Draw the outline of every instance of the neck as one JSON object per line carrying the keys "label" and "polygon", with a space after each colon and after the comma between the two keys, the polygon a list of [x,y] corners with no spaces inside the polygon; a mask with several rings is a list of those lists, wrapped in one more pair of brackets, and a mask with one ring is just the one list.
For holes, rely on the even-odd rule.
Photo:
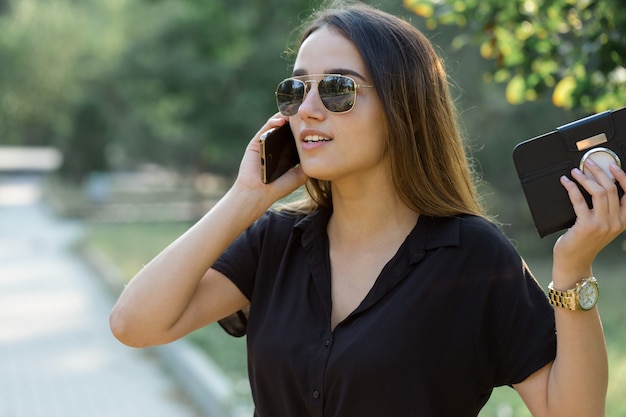
{"label": "neck", "polygon": [[357,244],[362,244],[376,237],[387,237],[392,239],[397,236],[405,237],[410,232],[417,222],[418,214],[403,203],[393,187],[388,185],[352,188],[348,190],[333,186],[333,213],[328,226],[329,236],[346,243]]}

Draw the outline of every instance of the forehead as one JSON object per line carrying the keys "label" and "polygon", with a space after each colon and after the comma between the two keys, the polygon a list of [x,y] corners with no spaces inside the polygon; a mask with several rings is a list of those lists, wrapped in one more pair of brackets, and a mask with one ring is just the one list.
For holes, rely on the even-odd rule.
{"label": "forehead", "polygon": [[356,47],[352,42],[335,30],[330,29],[328,26],[324,26],[312,33],[302,44],[298,52],[294,67],[294,73],[313,74],[328,73],[337,68],[343,68],[352,70],[362,74],[366,73],[363,60]]}

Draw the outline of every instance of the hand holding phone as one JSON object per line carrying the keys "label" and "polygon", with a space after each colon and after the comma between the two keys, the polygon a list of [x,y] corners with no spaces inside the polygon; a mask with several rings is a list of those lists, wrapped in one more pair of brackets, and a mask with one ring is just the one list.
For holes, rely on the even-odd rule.
{"label": "hand holding phone", "polygon": [[297,150],[295,140],[288,122],[282,126],[268,131],[263,134],[260,139],[261,167],[261,178],[263,182],[267,184],[274,181],[290,169],[299,164],[299,156]]}

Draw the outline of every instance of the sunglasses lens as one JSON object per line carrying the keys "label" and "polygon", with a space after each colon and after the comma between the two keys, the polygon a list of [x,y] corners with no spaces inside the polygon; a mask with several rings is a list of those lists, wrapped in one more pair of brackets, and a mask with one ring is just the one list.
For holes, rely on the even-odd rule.
{"label": "sunglasses lens", "polygon": [[350,78],[343,76],[328,76],[319,82],[318,86],[320,97],[325,107],[330,111],[339,113],[349,111],[355,105],[356,90],[354,81]]}
{"label": "sunglasses lens", "polygon": [[276,89],[276,100],[279,111],[286,116],[292,116],[296,114],[300,105],[301,105],[304,97],[306,87],[304,82],[294,79],[288,79],[281,82]]}
{"label": "sunglasses lens", "polygon": [[[320,98],[325,108],[332,112],[339,113],[346,112],[352,109],[355,103],[356,95],[356,86],[354,80],[348,77],[339,75],[330,75],[322,79],[318,84],[318,90]],[[305,81],[297,79],[286,79],[279,84],[276,90],[276,101],[280,113],[286,116],[291,116],[296,115],[304,99],[307,88]]]}

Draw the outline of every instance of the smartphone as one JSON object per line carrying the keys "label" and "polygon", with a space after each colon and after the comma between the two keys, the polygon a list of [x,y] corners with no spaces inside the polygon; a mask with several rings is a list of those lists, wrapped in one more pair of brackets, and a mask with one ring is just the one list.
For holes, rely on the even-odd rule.
{"label": "smartphone", "polygon": [[286,172],[291,168],[299,164],[299,156],[297,151],[295,139],[293,136],[289,123],[278,128],[272,129],[264,133],[260,138],[261,158],[261,178],[264,184],[270,183],[274,181]]}

